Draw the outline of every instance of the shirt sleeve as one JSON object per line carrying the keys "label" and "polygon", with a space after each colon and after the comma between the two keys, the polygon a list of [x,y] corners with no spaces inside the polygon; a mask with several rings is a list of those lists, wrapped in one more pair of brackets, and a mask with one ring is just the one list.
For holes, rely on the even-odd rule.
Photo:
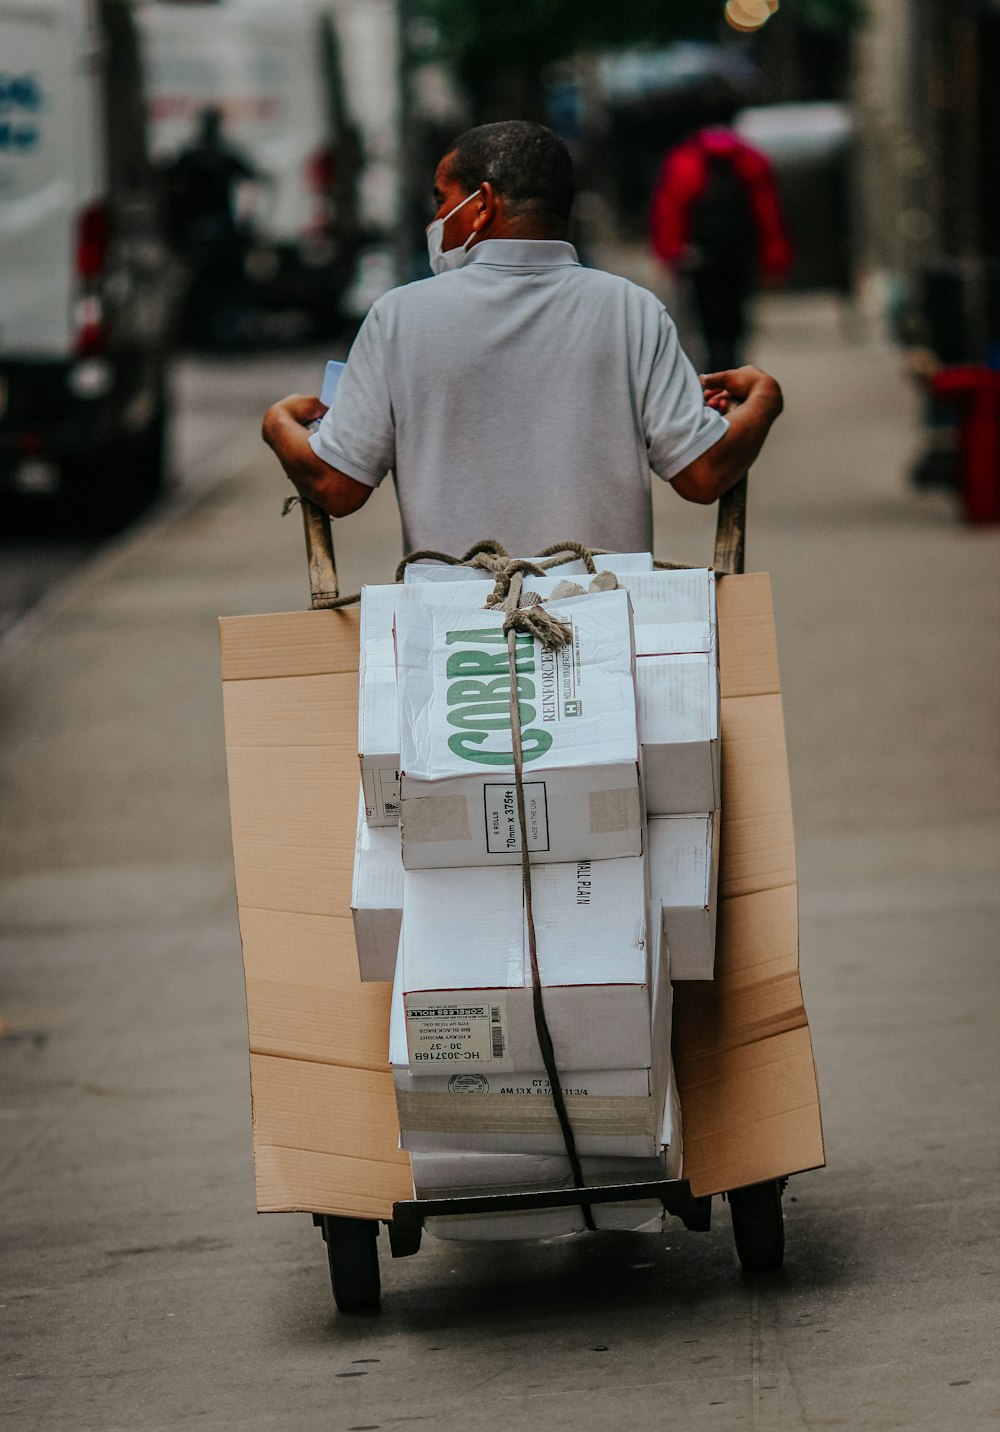
{"label": "shirt sleeve", "polygon": [[705,405],[701,386],[693,367],[680,346],[675,325],[665,310],[660,309],[659,330],[653,361],[642,404],[642,425],[651,469],[664,480],[670,480],[725,435],[729,425],[722,415]]}
{"label": "shirt sleeve", "polygon": [[372,307],[351,348],[346,366],[337,386],[333,402],[309,442],[317,456],[349,477],[374,488],[395,465],[395,426],[386,372],[383,334],[377,308]]}

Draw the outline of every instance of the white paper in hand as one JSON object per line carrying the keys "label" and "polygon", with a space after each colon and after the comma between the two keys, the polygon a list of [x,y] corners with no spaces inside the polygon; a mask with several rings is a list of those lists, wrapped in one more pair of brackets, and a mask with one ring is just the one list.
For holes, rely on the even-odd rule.
{"label": "white paper in hand", "polygon": [[333,400],[337,386],[346,366],[345,362],[331,360],[326,363],[324,377],[319,400],[328,408],[332,405]]}

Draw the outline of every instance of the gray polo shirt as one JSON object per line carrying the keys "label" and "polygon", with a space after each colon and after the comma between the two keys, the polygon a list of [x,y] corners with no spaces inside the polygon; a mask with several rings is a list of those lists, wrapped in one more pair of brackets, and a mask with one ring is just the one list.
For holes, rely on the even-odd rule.
{"label": "gray polo shirt", "polygon": [[497,537],[512,554],[528,554],[563,538],[616,550],[651,550],[652,532],[649,468],[668,481],[727,432],[726,420],[705,405],[696,373],[679,346],[675,326],[657,297],[623,278],[581,266],[571,244],[556,241],[486,240],[474,246],[464,267],[392,290],[375,302],[355,340],[333,403],[311,440],[314,452],[343,473],[375,488],[392,469],[402,516],[404,550],[432,547],[457,555],[482,538]]}

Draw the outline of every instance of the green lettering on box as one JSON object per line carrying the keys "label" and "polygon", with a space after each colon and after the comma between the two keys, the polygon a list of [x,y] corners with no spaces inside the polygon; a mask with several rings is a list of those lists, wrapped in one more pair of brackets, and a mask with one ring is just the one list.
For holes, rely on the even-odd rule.
{"label": "green lettering on box", "polygon": [[[509,751],[478,750],[487,739],[487,732],[479,731],[457,732],[449,737],[448,744],[454,754],[473,763],[492,766],[513,766],[513,754]],[[538,759],[548,751],[552,744],[552,735],[544,730],[531,729],[522,732],[522,752],[525,765]]]}
{"label": "green lettering on box", "polygon": [[[489,700],[510,700],[510,682],[509,673],[489,681],[466,679],[455,681],[448,688],[447,701],[450,706],[468,701]],[[516,684],[517,699],[535,698],[535,683],[526,677],[518,677]]]}

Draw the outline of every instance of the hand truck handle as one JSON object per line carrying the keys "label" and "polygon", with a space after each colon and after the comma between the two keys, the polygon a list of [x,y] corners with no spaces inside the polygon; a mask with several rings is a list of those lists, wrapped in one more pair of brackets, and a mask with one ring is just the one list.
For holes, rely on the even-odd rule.
{"label": "hand truck handle", "polygon": [[[339,596],[330,518],[327,514],[304,498],[301,503],[308,562],[312,609],[329,608]],[[742,574],[744,570],[747,485],[747,474],[719,499],[715,545],[714,566],[718,573]]]}
{"label": "hand truck handle", "polygon": [[315,505],[303,497],[301,504],[308,563],[312,610],[330,608],[340,595],[336,571],[330,516]]}
{"label": "hand truck handle", "polygon": [[740,574],[744,573],[746,513],[748,474],[746,474],[719,499],[718,508],[714,562],[715,571],[720,574]]}

